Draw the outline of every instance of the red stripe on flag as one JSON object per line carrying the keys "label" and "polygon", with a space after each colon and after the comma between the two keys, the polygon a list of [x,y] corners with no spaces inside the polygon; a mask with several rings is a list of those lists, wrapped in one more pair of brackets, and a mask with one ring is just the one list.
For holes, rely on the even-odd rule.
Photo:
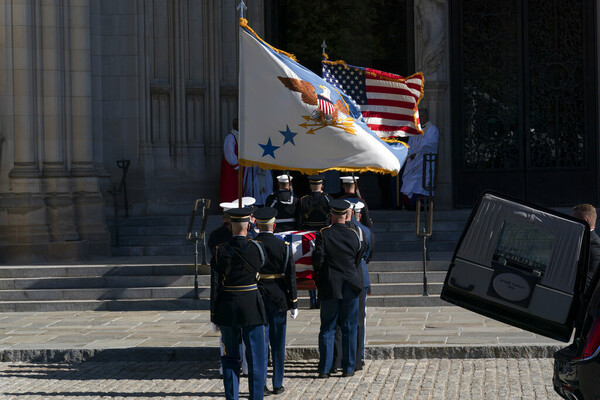
{"label": "red stripe on flag", "polygon": [[370,68],[365,68],[366,72],[370,72],[371,73],[366,75],[370,78],[389,81],[390,79],[392,80],[405,79],[405,78],[399,75],[374,69]]}
{"label": "red stripe on flag", "polygon": [[384,106],[404,108],[413,112],[412,109],[414,105],[414,102],[410,102],[395,100],[383,99],[379,99],[373,98],[375,99],[368,99],[368,105],[379,106]]}
{"label": "red stripe on flag", "polygon": [[390,87],[374,86],[369,85],[365,87],[367,93],[383,93],[388,94],[403,95],[410,96],[416,99],[419,97],[411,91],[407,89],[403,88]]}
{"label": "red stripe on flag", "polygon": [[422,83],[406,83],[406,84],[409,88],[420,92],[421,91]]}
{"label": "red stripe on flag", "polygon": [[314,232],[312,233],[308,233],[302,236],[302,255],[306,254],[311,251],[311,241],[315,240],[316,235]]}
{"label": "red stripe on flag", "polygon": [[395,113],[375,111],[364,111],[362,113],[363,117],[368,118],[382,118],[401,121],[405,121],[414,122],[414,115],[407,115]]}
{"label": "red stripe on flag", "polygon": [[402,126],[386,125],[382,125],[368,124],[369,128],[374,131],[389,132],[397,131],[401,131],[405,132],[409,134],[420,134],[420,132],[415,128],[411,126]]}
{"label": "red stripe on flag", "polygon": [[312,256],[305,256],[307,257],[302,257],[295,261],[295,264],[309,265],[312,266]]}

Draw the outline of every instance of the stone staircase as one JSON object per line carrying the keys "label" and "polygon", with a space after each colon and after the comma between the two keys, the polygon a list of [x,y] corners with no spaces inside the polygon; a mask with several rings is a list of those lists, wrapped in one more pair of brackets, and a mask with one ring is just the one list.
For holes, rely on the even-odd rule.
{"label": "stone staircase", "polygon": [[[54,265],[0,266],[0,311],[123,310],[155,310],[208,309],[210,281],[207,268],[200,265],[200,274],[198,278],[199,300],[194,299],[194,246],[185,239],[189,217],[181,215],[171,215],[166,217],[135,217],[120,221],[119,234],[119,245],[112,248],[113,258],[74,265]],[[423,241],[415,235],[414,212],[373,210],[375,241],[375,254],[369,266],[372,292],[368,299],[369,306],[435,306],[444,304],[439,296],[452,253],[468,216],[468,211],[440,211],[434,221],[434,234],[427,242],[431,260],[427,262],[428,296],[423,296]],[[221,224],[219,216],[210,216],[206,231],[210,231]],[[299,307],[308,307],[308,292],[299,290]]]}

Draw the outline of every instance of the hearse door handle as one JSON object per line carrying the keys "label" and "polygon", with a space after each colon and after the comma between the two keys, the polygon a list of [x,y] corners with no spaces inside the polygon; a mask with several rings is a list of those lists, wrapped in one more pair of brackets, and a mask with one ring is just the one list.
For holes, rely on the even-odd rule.
{"label": "hearse door handle", "polygon": [[463,290],[471,292],[475,287],[473,284],[471,284],[467,286],[466,287],[461,285],[457,284],[456,280],[453,276],[450,280],[451,285]]}

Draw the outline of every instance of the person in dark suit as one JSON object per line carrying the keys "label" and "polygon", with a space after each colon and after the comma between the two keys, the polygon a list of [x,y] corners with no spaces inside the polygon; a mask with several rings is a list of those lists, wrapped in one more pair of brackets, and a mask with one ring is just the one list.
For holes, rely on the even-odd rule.
{"label": "person in dark suit", "polygon": [[572,207],[572,216],[578,219],[585,221],[589,225],[590,233],[589,262],[586,277],[585,287],[580,300],[581,305],[579,314],[575,324],[578,331],[582,332],[583,336],[576,334],[576,337],[585,337],[590,327],[588,323],[584,324],[585,320],[585,313],[588,304],[594,292],[595,284],[600,277],[600,238],[595,231],[595,225],[597,217],[597,213],[595,207],[590,204],[581,204]]}
{"label": "person in dark suit", "polygon": [[291,317],[295,319],[298,315],[295,267],[289,244],[281,240],[273,235],[277,210],[270,207],[263,207],[254,213],[260,233],[256,238],[264,247],[267,261],[261,271],[259,284],[264,297],[267,316],[267,347],[270,342],[271,349],[273,370],[272,382],[273,386],[273,394],[281,394],[284,390],[283,384],[285,351],[286,325],[286,313],[289,309]]}
{"label": "person in dark suit", "polygon": [[[330,224],[330,220],[329,215],[330,211],[329,204],[331,200],[330,196],[323,192],[323,185],[324,175],[310,175],[308,178],[311,193],[302,197],[300,203],[303,224],[302,228],[305,230],[313,230],[318,231]],[[317,295],[316,290],[309,290],[309,307],[313,309],[321,308]]]}
{"label": "person in dark suit", "polygon": [[341,176],[340,179],[342,183],[342,188],[343,192],[337,195],[335,199],[345,199],[355,203],[355,202],[360,201],[364,204],[362,215],[362,223],[370,229],[372,228],[372,221],[370,218],[367,204],[365,200],[357,194],[357,182],[360,177],[348,176]]}
{"label": "person in dark suit", "polygon": [[248,239],[247,232],[251,210],[246,208],[235,208],[227,211],[230,216],[233,237],[230,242],[218,245],[211,261],[211,268],[218,276],[219,283],[216,287],[211,284],[211,322],[221,330],[224,353],[221,359],[226,399],[237,399],[239,388],[240,358],[240,343],[243,339],[246,346],[246,355],[248,362],[248,372],[250,399],[262,399],[264,395],[266,361],[265,356],[265,334],[266,314],[263,298],[257,286],[260,272],[265,262],[265,251],[258,242]]}
{"label": "person in dark suit", "polygon": [[356,357],[358,312],[358,296],[362,288],[362,273],[360,269],[361,243],[358,233],[346,225],[347,211],[350,205],[346,200],[332,200],[330,204],[332,226],[322,228],[316,238],[312,257],[321,304],[320,316],[321,322],[319,337],[319,351],[318,378],[325,378],[329,376],[332,366],[334,350],[334,339],[337,320],[341,318],[342,342],[342,368],[343,376],[352,376],[354,372]]}
{"label": "person in dark suit", "polygon": [[277,176],[279,190],[270,194],[266,197],[265,206],[273,208],[277,210],[276,228],[276,232],[280,232],[293,230],[297,230],[301,225],[301,214],[300,201],[293,193],[291,189],[291,175],[285,174]]}

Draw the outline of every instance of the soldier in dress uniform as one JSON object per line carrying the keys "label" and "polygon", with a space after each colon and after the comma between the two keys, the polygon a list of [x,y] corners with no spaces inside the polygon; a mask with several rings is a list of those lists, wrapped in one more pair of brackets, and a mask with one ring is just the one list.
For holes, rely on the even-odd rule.
{"label": "soldier in dress uniform", "polygon": [[338,318],[341,318],[342,342],[342,368],[343,376],[353,376],[356,359],[358,310],[358,296],[362,289],[362,272],[360,268],[360,261],[362,253],[362,245],[358,233],[345,224],[349,202],[342,200],[333,200],[329,203],[331,211],[331,226],[321,229],[315,240],[315,248],[312,255],[321,305],[320,315],[321,321],[319,337],[319,353],[318,378],[325,378],[329,376],[332,367],[334,348],[334,337]]}
{"label": "soldier in dress uniform", "polygon": [[276,223],[277,210],[270,207],[265,207],[255,211],[255,216],[260,232],[256,239],[264,246],[267,261],[261,271],[259,284],[264,297],[267,316],[267,325],[268,343],[270,343],[271,349],[273,372],[272,381],[274,394],[281,394],[284,390],[283,383],[285,351],[286,325],[286,313],[289,309],[291,317],[295,319],[298,315],[295,267],[289,244],[274,236],[273,233]]}
{"label": "soldier in dress uniform", "polygon": [[293,193],[291,189],[291,175],[286,174],[277,176],[278,185],[279,187],[278,191],[270,194],[265,201],[265,206],[273,208],[277,210],[276,228],[276,232],[280,232],[293,230],[297,230],[300,226],[301,212],[298,198]]}
{"label": "soldier in dress uniform", "polygon": [[[230,242],[233,236],[231,229],[231,223],[228,211],[239,206],[238,199],[234,202],[224,202],[220,203],[220,207],[223,209],[223,213],[222,217],[223,225],[213,230],[209,235],[207,245],[210,252],[211,258],[214,257],[217,246],[224,243]],[[241,344],[241,367],[243,375],[247,375],[248,371],[247,361],[244,354],[245,352],[245,346],[243,342]],[[216,288],[220,283],[218,274],[215,270],[211,270],[211,285]],[[224,352],[222,341],[219,340],[221,356],[223,356]],[[220,374],[223,375],[222,367],[220,367]],[[213,330],[218,331],[218,329],[215,325]]]}
{"label": "soldier in dress uniform", "polygon": [[[311,193],[302,197],[300,203],[304,230],[313,230],[317,231],[329,225],[330,221],[329,216],[330,209],[329,208],[330,196],[323,192],[323,185],[324,175],[312,175],[308,177]],[[309,290],[309,303],[312,310],[320,307],[319,298],[318,300],[316,290]]]}
{"label": "soldier in dress uniform", "polygon": [[302,215],[303,227],[304,230],[319,230],[329,225],[329,203],[331,199],[329,195],[323,192],[323,175],[312,175],[308,177],[311,193],[302,197],[300,202]]}
{"label": "soldier in dress uniform", "polygon": [[356,366],[354,370],[361,370],[364,364],[365,352],[366,330],[366,314],[367,308],[366,303],[367,295],[371,293],[369,274],[367,265],[370,261],[373,253],[374,240],[371,230],[361,223],[361,214],[365,204],[359,201],[353,205],[353,213],[351,221],[360,229],[359,234],[363,241],[364,250],[361,259],[361,268],[363,279],[363,289],[359,295],[359,309],[357,334],[358,338]]}
{"label": "soldier in dress uniform", "polygon": [[218,285],[211,285],[211,322],[220,329],[225,353],[221,358],[226,399],[238,399],[240,363],[240,343],[243,339],[246,345],[246,354],[249,369],[248,374],[250,399],[263,399],[264,395],[266,361],[265,356],[265,334],[266,314],[263,298],[258,289],[259,274],[265,262],[265,253],[261,244],[246,237],[251,210],[246,208],[235,208],[227,211],[230,216],[233,237],[231,241],[217,246],[214,256],[211,261],[211,267],[218,275]]}
{"label": "soldier in dress uniform", "polygon": [[[335,198],[340,199],[347,199],[353,202],[360,201],[364,204],[362,215],[362,223],[370,229],[372,228],[372,222],[369,215],[367,203],[363,198],[359,197],[356,193],[356,185],[359,177],[349,176],[341,176],[340,179],[342,183],[342,190],[344,191]],[[350,199],[357,199],[353,200]]]}
{"label": "soldier in dress uniform", "polygon": [[211,257],[214,257],[215,251],[218,244],[229,242],[232,238],[230,218],[228,211],[232,209],[238,207],[232,202],[221,202],[220,206],[223,210],[222,220],[223,224],[219,227],[210,232],[207,243],[208,248],[210,252]]}

